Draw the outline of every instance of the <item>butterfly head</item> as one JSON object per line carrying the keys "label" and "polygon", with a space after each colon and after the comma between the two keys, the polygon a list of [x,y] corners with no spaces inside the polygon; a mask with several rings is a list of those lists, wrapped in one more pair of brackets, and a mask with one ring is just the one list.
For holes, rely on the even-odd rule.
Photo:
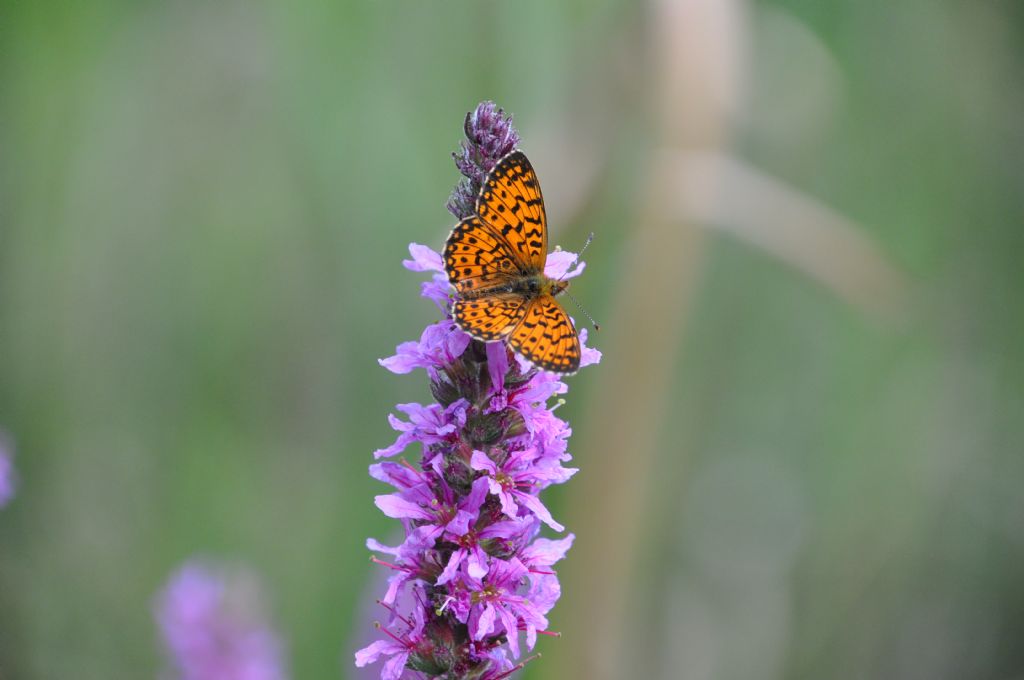
{"label": "butterfly head", "polygon": [[557,296],[566,290],[569,286],[569,282],[567,281],[551,279],[546,279],[542,287],[541,292],[544,294],[549,294],[552,296]]}

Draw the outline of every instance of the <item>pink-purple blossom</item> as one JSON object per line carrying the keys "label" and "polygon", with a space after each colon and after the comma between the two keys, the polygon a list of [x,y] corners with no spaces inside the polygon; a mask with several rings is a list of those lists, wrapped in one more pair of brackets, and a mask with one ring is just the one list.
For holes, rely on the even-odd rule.
{"label": "pink-purple blossom", "polygon": [[15,471],[13,466],[12,453],[13,448],[8,437],[4,433],[0,432],[0,509],[11,501],[15,493],[17,485]]}
{"label": "pink-purple blossom", "polygon": [[501,463],[481,451],[474,451],[471,460],[472,468],[486,474],[489,492],[499,498],[502,510],[508,517],[517,518],[521,511],[531,512],[555,531],[563,531],[564,527],[553,519],[550,513],[535,494],[539,490],[549,485],[567,481],[577,470],[573,468],[563,468],[557,460],[544,465],[536,465],[537,449],[530,448],[508,452]]}
{"label": "pink-purple blossom", "polygon": [[166,650],[168,667],[164,677],[180,680],[287,680],[282,643],[267,621],[261,588],[253,574],[239,566],[216,565],[206,562],[193,561],[185,564],[173,575],[158,597],[155,606],[155,615]]}
{"label": "pink-purple blossom", "polygon": [[412,620],[401,618],[401,624],[393,631],[386,631],[387,638],[375,641],[355,654],[356,667],[362,667],[375,662],[381,658],[386,659],[383,666],[381,678],[385,680],[398,680],[405,671],[409,656],[423,647],[423,652],[430,643],[424,634],[425,617],[422,607],[415,607],[412,612]]}
{"label": "pink-purple blossom", "polygon": [[406,342],[399,345],[394,356],[379,360],[380,364],[394,373],[403,374],[411,372],[417,368],[423,368],[433,375],[439,365],[450,363],[464,352],[471,339],[467,334],[459,332],[453,321],[446,319],[430,326],[424,330],[419,341]]}
{"label": "pink-purple blossom", "polygon": [[[438,404],[423,405],[416,403],[397,404],[395,408],[407,416],[409,420],[404,420],[394,415],[389,415],[389,422],[394,430],[399,431],[399,436],[393,444],[374,453],[375,458],[390,457],[402,452],[413,442],[429,445],[455,439],[459,430],[465,425],[469,403],[463,399],[451,404],[445,408]],[[395,372],[400,373],[408,371],[392,369]],[[383,365],[388,360],[380,360]]]}

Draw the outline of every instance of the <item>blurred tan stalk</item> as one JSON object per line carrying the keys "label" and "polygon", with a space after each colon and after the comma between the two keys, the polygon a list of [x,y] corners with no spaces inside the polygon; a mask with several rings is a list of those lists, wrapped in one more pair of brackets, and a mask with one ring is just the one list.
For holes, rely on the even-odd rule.
{"label": "blurred tan stalk", "polygon": [[[680,190],[671,168],[672,154],[654,153],[647,171],[646,192],[636,214],[611,319],[599,342],[605,353],[597,395],[587,418],[588,426],[577,449],[593,456],[573,488],[567,525],[577,530],[578,540],[565,568],[564,630],[568,632],[546,666],[553,678],[621,679],[630,660],[627,627],[638,551],[647,543],[644,530],[651,465],[662,428],[666,399],[698,270],[703,234],[677,212]],[[656,72],[653,87],[659,132],[656,139],[668,149],[718,149],[726,137],[725,115],[734,104],[740,80],[741,6],[733,0],[654,1],[649,18],[651,63]]]}
{"label": "blurred tan stalk", "polygon": [[644,658],[644,642],[631,638],[630,630],[651,630],[652,624],[632,626],[653,584],[641,582],[640,574],[660,575],[657,569],[641,568],[649,539],[652,467],[665,425],[673,375],[699,270],[706,232],[697,225],[715,227],[782,260],[869,313],[892,311],[904,286],[903,278],[856,227],[821,203],[727,155],[728,127],[743,90],[747,64],[747,6],[740,0],[652,0],[648,18],[648,40],[657,131],[642,196],[633,221],[610,320],[597,342],[605,353],[597,389],[578,448],[587,458],[576,484],[570,485],[567,524],[577,532],[577,543],[562,572],[567,586],[561,608],[564,637],[543,666],[548,677],[610,680],[656,672],[658,661]]}
{"label": "blurred tan stalk", "polygon": [[905,276],[893,266],[859,227],[819,201],[727,154],[704,151],[679,153],[670,163],[670,175],[677,179],[678,192],[675,206],[680,216],[732,235],[743,242],[769,253],[828,288],[845,301],[875,316],[890,318],[904,306]]}

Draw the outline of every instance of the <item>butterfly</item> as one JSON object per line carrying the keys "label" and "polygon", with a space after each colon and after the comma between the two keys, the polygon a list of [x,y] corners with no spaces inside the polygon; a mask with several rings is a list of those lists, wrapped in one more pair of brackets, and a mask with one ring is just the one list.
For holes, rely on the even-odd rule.
{"label": "butterfly", "polygon": [[544,273],[547,254],[547,219],[539,182],[531,163],[522,151],[516,150],[501,158],[486,177],[476,201],[475,213],[458,222],[447,239],[444,251],[445,270],[458,295],[453,305],[453,318],[459,327],[473,337],[486,342],[505,339],[513,350],[541,369],[559,373],[575,373],[580,366],[581,348],[577,332],[571,320],[555,298],[569,286],[568,282],[547,277]]}

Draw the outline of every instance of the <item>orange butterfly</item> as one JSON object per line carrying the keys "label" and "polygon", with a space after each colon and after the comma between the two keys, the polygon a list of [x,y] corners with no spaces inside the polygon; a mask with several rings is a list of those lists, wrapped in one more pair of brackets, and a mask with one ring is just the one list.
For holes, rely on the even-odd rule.
{"label": "orange butterfly", "polygon": [[523,151],[515,150],[499,160],[486,178],[476,202],[476,213],[459,222],[448,237],[444,251],[445,268],[450,282],[459,294],[453,308],[453,317],[458,326],[473,337],[483,341],[506,339],[511,348],[541,369],[561,373],[573,373],[579,369],[581,354],[580,342],[572,321],[554,297],[568,288],[568,282],[549,278],[544,273],[547,254],[547,223],[544,203],[536,173]]}

